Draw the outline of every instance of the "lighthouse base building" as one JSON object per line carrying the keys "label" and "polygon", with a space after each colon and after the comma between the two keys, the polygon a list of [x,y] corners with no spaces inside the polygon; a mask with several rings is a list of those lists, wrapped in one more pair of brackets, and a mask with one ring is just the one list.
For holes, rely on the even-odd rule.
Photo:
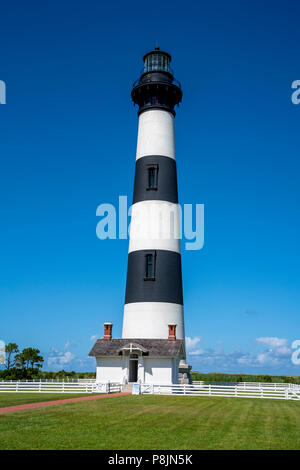
{"label": "lighthouse base building", "polygon": [[189,371],[189,367],[184,362],[185,355],[184,342],[182,339],[176,339],[176,329],[175,325],[169,325],[169,334],[168,339],[122,338],[111,338],[112,324],[105,323],[105,328],[104,337],[97,340],[89,355],[95,357],[97,366],[96,382],[101,383],[109,382],[127,383],[168,384],[185,383],[189,383],[189,376],[184,377]]}

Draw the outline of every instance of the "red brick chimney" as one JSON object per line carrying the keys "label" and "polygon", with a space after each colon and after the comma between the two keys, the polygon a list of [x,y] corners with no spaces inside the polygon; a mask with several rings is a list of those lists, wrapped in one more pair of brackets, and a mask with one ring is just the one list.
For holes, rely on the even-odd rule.
{"label": "red brick chimney", "polygon": [[168,339],[170,341],[175,341],[176,339],[176,326],[178,325],[174,324],[169,324],[168,326],[169,330]]}
{"label": "red brick chimney", "polygon": [[112,338],[112,328],[113,324],[111,323],[104,323],[104,335],[103,339],[106,340],[111,340]]}

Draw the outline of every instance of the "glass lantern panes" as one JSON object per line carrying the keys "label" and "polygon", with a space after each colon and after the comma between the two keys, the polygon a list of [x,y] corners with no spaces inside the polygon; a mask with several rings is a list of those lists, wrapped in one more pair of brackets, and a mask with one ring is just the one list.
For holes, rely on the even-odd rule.
{"label": "glass lantern panes", "polygon": [[144,72],[155,71],[164,71],[169,72],[170,70],[170,61],[169,57],[161,53],[154,53],[148,55],[145,60]]}

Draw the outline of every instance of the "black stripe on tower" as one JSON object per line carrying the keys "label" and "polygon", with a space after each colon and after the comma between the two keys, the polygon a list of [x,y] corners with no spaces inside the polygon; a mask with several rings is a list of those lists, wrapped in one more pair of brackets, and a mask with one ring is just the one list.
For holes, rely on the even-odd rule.
{"label": "black stripe on tower", "polygon": [[176,252],[165,250],[140,250],[129,253],[128,260],[127,278],[125,304],[136,302],[163,302],[174,303],[183,305],[182,283],[181,264],[181,255]]}
{"label": "black stripe on tower", "polygon": [[178,203],[177,182],[176,161],[169,157],[157,155],[150,155],[139,158],[136,162],[135,180],[134,185],[133,204],[139,202],[146,200],[158,200],[167,201],[173,203]]}

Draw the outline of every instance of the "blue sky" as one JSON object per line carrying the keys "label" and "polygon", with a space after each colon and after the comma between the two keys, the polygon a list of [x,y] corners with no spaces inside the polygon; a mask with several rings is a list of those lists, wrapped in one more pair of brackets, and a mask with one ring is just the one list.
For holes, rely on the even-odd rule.
{"label": "blue sky", "polygon": [[0,105],[0,197],[1,214],[0,253],[0,340],[17,342],[21,347],[37,346],[46,357],[45,369],[94,370],[94,362],[86,357],[93,343],[91,337],[102,337],[103,321],[113,321],[115,336],[120,336],[125,288],[128,240],[99,241],[96,236],[96,207],[103,202],[117,204],[119,195],[132,196],[135,161],[137,122],[136,110],[130,100],[130,90],[142,67],[142,55],[157,43],[172,54],[175,74],[183,86],[183,101],[176,115],[176,141],[180,203],[205,204],[205,245],[201,251],[182,251],[186,331],[188,337],[189,361],[195,370],[212,371],[300,374],[300,367],[291,364],[291,342],[300,337],[299,241],[300,237],[299,204],[299,135],[300,107],[291,103],[291,82],[300,78],[299,47],[299,6],[296,1],[193,2],[165,1],[149,4],[138,2],[64,1],[48,3],[15,1],[1,6],[0,29],[1,58],[0,77],[7,84],[7,105]]}

